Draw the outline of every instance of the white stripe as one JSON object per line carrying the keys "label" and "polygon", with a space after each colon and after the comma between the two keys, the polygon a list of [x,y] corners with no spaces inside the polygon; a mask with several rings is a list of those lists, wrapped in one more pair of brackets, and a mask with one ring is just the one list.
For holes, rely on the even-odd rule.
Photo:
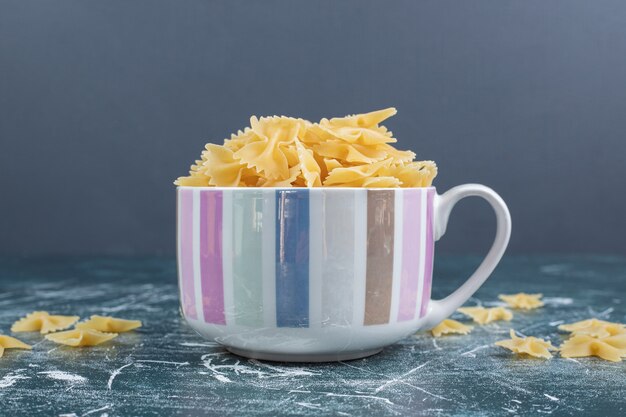
{"label": "white stripe", "polygon": [[354,192],[350,190],[324,191],[324,212],[322,242],[323,261],[322,266],[322,326],[348,326],[353,320],[353,310],[355,240],[354,228],[355,202]]}
{"label": "white stripe", "polygon": [[178,281],[180,304],[184,313],[183,300],[183,290],[182,267],[181,237],[181,233],[182,203],[181,204],[182,197],[182,190],[177,188],[177,254],[177,261]]}
{"label": "white stripe", "polygon": [[225,321],[227,325],[234,324],[235,312],[234,308],[233,273],[233,193],[237,191],[225,190],[222,193],[222,263],[224,298],[224,303]]}
{"label": "white stripe", "polygon": [[310,190],[309,193],[309,328],[317,328],[321,327],[322,313],[322,282],[323,246],[324,210],[324,196],[321,190]]}
{"label": "white stripe", "polygon": [[355,248],[354,259],[353,309],[353,326],[362,326],[364,322],[365,303],[366,291],[366,273],[367,251],[367,190],[355,190],[354,229],[354,244]]}
{"label": "white stripe", "polygon": [[397,322],[400,296],[402,271],[403,228],[403,196],[404,191],[401,189],[396,189],[394,196],[394,246],[393,271],[390,313],[390,318],[389,323],[393,323]]}
{"label": "white stripe", "polygon": [[417,294],[416,311],[414,318],[415,319],[419,318],[420,313],[423,289],[424,284],[426,241],[426,237],[427,227],[426,223],[427,205],[427,189],[422,189],[420,192],[420,218],[419,229],[420,249],[418,265],[419,271]]}
{"label": "white stripe", "polygon": [[200,260],[201,256],[200,251],[200,214],[200,190],[193,189],[193,215],[192,230],[193,242],[192,246],[193,248],[194,290],[196,308],[198,320],[205,322],[202,304],[201,270],[201,265]]}
{"label": "white stripe", "polygon": [[262,237],[263,243],[262,247],[263,307],[263,317],[265,326],[270,327],[276,327],[276,277],[275,266],[276,260],[275,256],[276,238],[276,191],[272,190],[263,190],[262,232]]}

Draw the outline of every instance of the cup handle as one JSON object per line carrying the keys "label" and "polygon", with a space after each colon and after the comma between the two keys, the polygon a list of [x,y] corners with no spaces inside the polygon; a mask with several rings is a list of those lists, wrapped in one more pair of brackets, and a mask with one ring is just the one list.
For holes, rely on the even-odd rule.
{"label": "cup handle", "polygon": [[444,235],[452,208],[462,199],[466,197],[477,196],[486,200],[492,207],[496,215],[497,227],[494,241],[487,255],[479,266],[466,282],[446,298],[430,301],[425,323],[423,327],[427,329],[433,327],[449,316],[476,292],[493,271],[502,257],[509,241],[511,230],[511,217],[505,202],[497,193],[490,188],[479,184],[466,184],[452,188],[440,196],[436,194],[434,202],[435,218],[434,232],[436,241]]}

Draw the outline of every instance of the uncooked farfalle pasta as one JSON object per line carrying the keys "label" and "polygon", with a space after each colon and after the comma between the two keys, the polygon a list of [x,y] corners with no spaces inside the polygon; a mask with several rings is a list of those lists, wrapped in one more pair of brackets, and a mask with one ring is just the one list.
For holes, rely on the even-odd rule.
{"label": "uncooked farfalle pasta", "polygon": [[79,320],[78,316],[51,315],[47,312],[43,311],[35,311],[16,321],[12,326],[10,331],[17,332],[27,332],[38,331],[43,334],[54,332],[65,329],[71,326]]}
{"label": "uncooked farfalle pasta", "polygon": [[437,165],[432,161],[414,161],[416,154],[411,151],[399,150],[390,144],[397,142],[391,131],[380,123],[397,113],[394,107],[369,113],[321,120],[317,123],[290,117],[251,117],[250,126],[234,134],[221,145],[207,144],[199,160],[192,165],[188,176],[178,178],[174,184],[181,186],[258,187],[366,187],[370,188],[429,187],[437,173]]}
{"label": "uncooked farfalle pasta", "polygon": [[530,310],[538,308],[544,306],[544,303],[540,299],[542,298],[542,294],[526,294],[528,293],[516,293],[518,294],[506,295],[502,294],[497,297],[507,303],[509,307],[517,309]]}
{"label": "uncooked farfalle pasta", "polygon": [[552,357],[551,351],[555,351],[559,350],[548,341],[534,337],[518,337],[513,329],[510,329],[510,335],[511,339],[499,341],[495,343],[498,346],[508,349],[517,354],[547,359],[551,359]]}
{"label": "uncooked farfalle pasta", "polygon": [[[117,337],[119,333],[131,331],[142,326],[142,322],[137,320],[129,320],[112,317],[93,315],[86,321],[76,324],[74,329],[58,332],[75,324],[81,318],[77,316],[50,315],[47,311],[35,311],[16,321],[10,329],[14,332],[32,332],[36,331],[46,335],[46,339],[53,342],[74,347],[95,346]],[[13,348],[22,349],[31,349],[31,346],[12,337],[0,334],[0,356],[1,358],[5,349]]]}
{"label": "uncooked farfalle pasta", "polygon": [[108,333],[90,329],[74,329],[66,331],[59,332],[46,335],[45,338],[56,343],[76,347],[95,346],[110,340],[118,336],[118,333]]}
{"label": "uncooked farfalle pasta", "polygon": [[461,313],[472,318],[476,323],[481,324],[487,324],[492,322],[501,320],[510,321],[513,317],[513,313],[505,308],[501,307],[485,308],[481,306],[476,306],[474,307],[463,307],[456,310]]}
{"label": "uncooked farfalle pasta", "polygon": [[0,333],[0,357],[2,357],[5,349],[24,349],[31,350],[33,347],[17,339],[10,336],[2,335]]}
{"label": "uncooked farfalle pasta", "polygon": [[75,328],[80,330],[89,329],[105,332],[116,333],[127,332],[138,328],[142,326],[142,322],[138,320],[129,320],[103,316],[92,315],[89,320],[77,324]]}
{"label": "uncooked farfalle pasta", "polygon": [[431,330],[432,335],[435,337],[441,337],[442,335],[453,334],[461,334],[466,335],[470,333],[472,329],[472,326],[469,326],[455,320],[449,319],[445,319]]}

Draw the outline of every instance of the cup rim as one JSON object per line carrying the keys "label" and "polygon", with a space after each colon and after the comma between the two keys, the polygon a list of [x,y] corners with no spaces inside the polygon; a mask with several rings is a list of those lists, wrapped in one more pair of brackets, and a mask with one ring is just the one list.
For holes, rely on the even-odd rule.
{"label": "cup rim", "polygon": [[381,190],[390,191],[403,190],[436,189],[436,186],[420,187],[392,187],[378,188],[356,187],[236,187],[190,186],[177,186],[176,189],[191,189],[220,191],[225,190],[245,190],[249,191],[270,190],[291,191],[298,190],[319,191],[338,190],[336,191],[355,190]]}

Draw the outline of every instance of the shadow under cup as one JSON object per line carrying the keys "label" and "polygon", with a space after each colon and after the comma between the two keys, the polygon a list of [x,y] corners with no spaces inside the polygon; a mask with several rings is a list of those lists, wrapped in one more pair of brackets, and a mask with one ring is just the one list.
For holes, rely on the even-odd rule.
{"label": "shadow under cup", "polygon": [[417,330],[424,320],[430,299],[434,246],[434,187],[406,189],[319,188],[309,189],[179,187],[177,191],[177,226],[178,272],[182,311],[189,324],[203,336],[221,344],[234,353],[253,358],[286,361],[320,361],[353,359],[370,355]]}

